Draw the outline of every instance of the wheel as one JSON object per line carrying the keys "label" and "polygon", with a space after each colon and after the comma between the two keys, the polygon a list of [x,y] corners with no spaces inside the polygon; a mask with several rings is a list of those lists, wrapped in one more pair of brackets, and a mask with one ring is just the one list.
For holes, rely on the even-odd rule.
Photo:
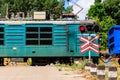
{"label": "wheel", "polygon": [[35,66],[36,65],[36,61],[35,60],[37,59],[33,58],[32,57],[31,61],[32,59],[31,66]]}
{"label": "wheel", "polygon": [[27,63],[30,67],[32,64],[32,59],[30,58],[28,58]]}
{"label": "wheel", "polygon": [[0,58],[0,66],[3,66],[3,58]]}

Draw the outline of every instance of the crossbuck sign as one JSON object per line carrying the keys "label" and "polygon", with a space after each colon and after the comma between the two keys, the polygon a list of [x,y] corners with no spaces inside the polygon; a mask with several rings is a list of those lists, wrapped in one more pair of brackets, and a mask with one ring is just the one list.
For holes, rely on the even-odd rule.
{"label": "crossbuck sign", "polygon": [[88,50],[91,50],[97,53],[99,53],[98,47],[99,48],[100,47],[99,44],[94,43],[96,42],[94,41],[100,37],[98,36],[96,36],[90,39],[89,37],[87,38],[86,38],[82,36],[80,36],[80,40],[84,42],[85,43],[81,45],[80,48],[81,48],[80,52],[82,53]]}

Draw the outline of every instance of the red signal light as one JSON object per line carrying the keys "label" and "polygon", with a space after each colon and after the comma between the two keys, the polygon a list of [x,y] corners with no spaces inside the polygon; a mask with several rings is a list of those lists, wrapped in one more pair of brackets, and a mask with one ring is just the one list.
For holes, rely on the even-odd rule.
{"label": "red signal light", "polygon": [[79,28],[79,29],[82,33],[85,32],[85,28],[82,24]]}

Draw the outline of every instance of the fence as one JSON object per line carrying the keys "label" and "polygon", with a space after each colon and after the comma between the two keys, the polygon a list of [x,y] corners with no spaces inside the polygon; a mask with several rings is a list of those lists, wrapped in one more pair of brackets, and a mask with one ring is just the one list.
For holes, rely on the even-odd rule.
{"label": "fence", "polygon": [[[108,80],[117,80],[117,75],[118,77],[117,72],[117,67],[112,67],[114,66],[108,67],[108,71],[106,68],[105,70],[105,66],[97,66],[94,64],[86,63],[85,68],[85,70],[89,70],[91,74],[92,75],[96,75],[98,80],[105,80],[106,75],[108,78]],[[107,72],[108,72],[108,73],[107,74]]]}

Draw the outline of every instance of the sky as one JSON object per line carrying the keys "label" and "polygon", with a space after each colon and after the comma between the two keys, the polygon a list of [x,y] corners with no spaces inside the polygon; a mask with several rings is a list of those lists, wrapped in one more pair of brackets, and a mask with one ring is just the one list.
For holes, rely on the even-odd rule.
{"label": "sky", "polygon": [[[78,14],[79,18],[77,19],[81,20],[85,20],[85,17],[88,12],[88,11],[90,7],[90,6],[94,4],[94,0],[72,0],[75,2],[83,8],[83,10]],[[69,5],[73,5],[73,13],[75,14],[81,9],[75,5],[74,6],[71,2],[67,3],[67,0],[65,0],[65,4],[66,2],[65,7],[65,8]]]}

